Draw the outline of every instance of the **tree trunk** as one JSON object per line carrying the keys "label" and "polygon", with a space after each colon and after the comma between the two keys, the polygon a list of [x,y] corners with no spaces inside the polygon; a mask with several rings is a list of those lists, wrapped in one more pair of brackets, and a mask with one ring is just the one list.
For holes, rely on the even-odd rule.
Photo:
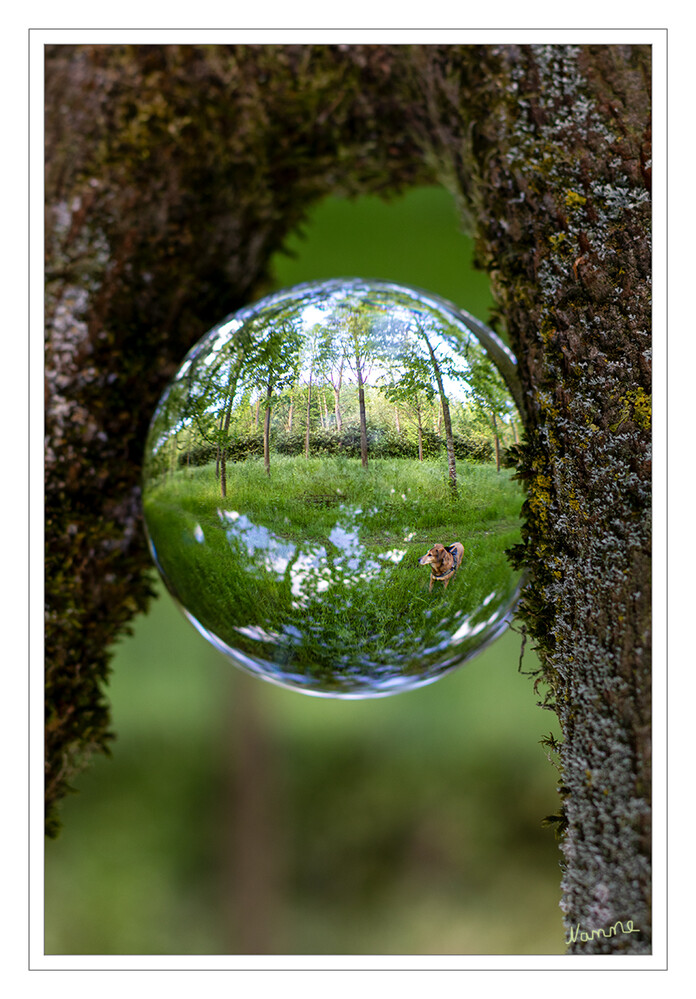
{"label": "tree trunk", "polygon": [[307,394],[306,421],[305,448],[305,456],[308,460],[310,456],[310,410],[311,404],[312,382],[311,373],[310,375]]}
{"label": "tree trunk", "polygon": [[[341,186],[347,195],[399,189],[435,179],[416,141],[406,134],[402,96],[385,89],[379,98],[381,119],[394,123],[393,141],[374,143],[375,111],[365,94],[366,77],[377,78],[402,50],[366,46],[359,66],[351,50],[314,46],[308,61],[304,46],[64,45],[45,46],[46,462],[46,829],[54,835],[60,826],[57,805],[94,751],[105,751],[111,739],[106,683],[113,643],[151,598],[150,558],[142,529],[140,503],[142,447],[150,417],[165,386],[201,333],[250,300],[268,278],[269,261],[314,202]],[[284,142],[268,156],[270,122],[279,123]],[[308,133],[307,99],[319,110]],[[299,172],[295,160],[302,149],[309,158]],[[322,144],[322,156],[313,155],[315,136]]]}
{"label": "tree trunk", "polygon": [[494,412],[492,412],[491,419],[494,436],[494,442],[496,465],[496,471],[500,473],[500,443],[498,433],[496,417]]}
{"label": "tree trunk", "polygon": [[416,407],[418,423],[418,457],[419,461],[423,462],[423,430],[422,425],[421,410],[419,406]]}
{"label": "tree trunk", "polygon": [[366,406],[360,355],[356,349],[356,369],[358,385],[359,408],[361,461],[363,469],[368,466],[368,450],[366,420]]}
{"label": "tree trunk", "polygon": [[440,396],[442,418],[445,426],[446,444],[448,463],[448,471],[451,493],[454,499],[457,495],[457,486],[456,463],[453,436],[449,406],[443,383],[440,367],[432,347],[427,337],[423,333],[423,338],[428,348]]}
{"label": "tree trunk", "polygon": [[334,389],[334,409],[336,420],[336,426],[339,433],[342,431],[342,417],[340,409],[340,384],[339,387]]}
{"label": "tree trunk", "polygon": [[[528,574],[521,608],[541,659],[547,706],[558,713],[564,738],[560,748],[562,806],[557,817],[564,857],[562,906],[568,931],[581,927],[570,948],[575,953],[648,953],[651,945],[650,558],[650,323],[650,49],[642,46],[565,46],[481,47],[478,60],[465,59],[456,97],[447,65],[424,67],[427,106],[444,106],[444,95],[464,112],[451,144],[451,162],[462,196],[476,206],[480,264],[494,274],[496,293],[519,366],[526,430],[521,471],[527,486],[525,538],[515,557]],[[632,920],[639,933],[601,936],[619,920]],[[468,136],[463,119],[477,123]],[[431,143],[440,149],[440,137],[433,131]]]}
{"label": "tree trunk", "polygon": [[220,458],[219,462],[220,468],[220,484],[221,498],[226,498],[227,494],[227,474],[226,476],[227,464],[225,450],[224,446],[220,448]]}
{"label": "tree trunk", "polygon": [[[309,60],[303,46],[56,46],[46,48],[46,386],[46,796],[49,833],[57,829],[56,804],[95,748],[105,748],[110,738],[105,686],[111,645],[150,597],[150,559],[141,532],[139,501],[140,459],[149,417],[164,386],[200,332],[248,300],[267,275],[268,261],[313,202],[331,191],[395,193],[414,183],[440,181],[453,190],[476,228],[478,264],[488,270],[518,368],[525,431],[520,468],[527,490],[524,534],[515,559],[527,572],[521,612],[540,655],[547,705],[557,712],[562,729],[562,906],[575,953],[649,953],[651,944],[650,763],[650,442],[650,47],[640,45],[314,46]],[[639,933],[601,935],[619,920],[632,920]],[[318,109],[308,128],[307,99]]]}
{"label": "tree trunk", "polygon": [[221,440],[218,445],[218,458],[221,489],[221,497],[226,499],[227,491],[227,478],[226,474],[227,462],[227,435],[230,427],[232,406],[237,384],[242,367],[244,355],[242,351],[237,362],[230,372],[227,389],[227,397],[224,409],[224,418],[222,424]]}
{"label": "tree trunk", "polygon": [[267,475],[270,476],[270,431],[272,403],[272,385],[270,379],[268,383],[264,417],[263,436],[264,462],[264,467]]}
{"label": "tree trunk", "polygon": [[338,384],[333,386],[334,394],[334,406],[337,430],[340,434],[342,430],[342,418],[340,408],[340,394],[342,382],[342,375],[344,362],[342,357],[339,371]]}
{"label": "tree trunk", "polygon": [[219,884],[219,903],[227,927],[228,953],[271,954],[279,952],[279,915],[282,910],[282,886],[283,844],[286,837],[287,820],[283,806],[283,789],[272,733],[272,723],[263,710],[264,702],[250,677],[239,674],[231,678],[229,713],[229,756],[225,768],[225,780],[220,797]]}
{"label": "tree trunk", "polygon": [[216,478],[219,482],[220,476],[220,461],[222,449],[221,444],[221,433],[224,422],[224,410],[220,415],[219,423],[218,427],[219,433],[218,439],[216,443]]}

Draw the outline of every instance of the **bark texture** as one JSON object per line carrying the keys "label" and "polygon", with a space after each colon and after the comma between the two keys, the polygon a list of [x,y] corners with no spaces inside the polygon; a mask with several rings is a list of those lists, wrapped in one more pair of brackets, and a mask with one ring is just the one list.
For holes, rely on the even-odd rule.
{"label": "bark texture", "polygon": [[460,99],[476,124],[458,175],[463,193],[474,206],[482,257],[491,274],[513,348],[519,360],[528,434],[520,468],[528,486],[524,543],[515,555],[529,573],[523,613],[538,648],[547,687],[546,704],[558,713],[564,738],[561,753],[563,903],[567,926],[588,934],[632,919],[640,934],[575,940],[575,952],[645,952],[650,950],[650,632],[651,624],[650,371],[650,53],[640,47],[555,48],[486,50],[483,71],[493,92],[480,85],[481,65],[467,60]]}
{"label": "bark texture", "polygon": [[[148,601],[151,576],[139,513],[139,465],[147,421],[163,387],[188,347],[220,317],[264,290],[268,261],[315,200],[327,193],[394,192],[411,185],[437,181],[451,190],[477,238],[479,263],[489,271],[498,303],[497,319],[518,359],[526,435],[518,454],[528,493],[523,543],[513,555],[528,573],[522,614],[539,651],[546,702],[560,717],[564,740],[560,750],[564,912],[568,929],[581,927],[571,949],[583,953],[650,951],[650,50],[644,47],[264,46],[55,46],[47,50],[47,311],[46,395],[47,793],[49,832],[57,828],[56,805],[91,752],[108,746],[109,724],[105,693],[109,646]],[[640,933],[601,935],[619,920],[632,920]]]}
{"label": "bark texture", "polygon": [[144,436],[156,401],[189,347],[221,317],[264,291],[268,262],[314,201],[329,192],[393,191],[432,179],[415,144],[394,122],[401,121],[389,52],[379,47],[353,52],[328,47],[48,46],[46,54],[46,689],[46,790],[48,831],[57,830],[56,804],[93,751],[106,749],[110,738],[105,688],[110,646],[152,594],[140,512],[140,468]]}

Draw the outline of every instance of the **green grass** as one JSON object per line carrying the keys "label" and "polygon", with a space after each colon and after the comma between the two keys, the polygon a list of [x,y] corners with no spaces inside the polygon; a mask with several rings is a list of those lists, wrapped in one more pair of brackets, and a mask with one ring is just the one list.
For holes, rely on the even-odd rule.
{"label": "green grass", "polygon": [[334,457],[313,458],[274,456],[270,477],[266,475],[261,461],[252,459],[228,466],[227,498],[222,501],[214,464],[182,471],[153,483],[147,492],[147,500],[165,499],[198,516],[203,511],[215,515],[220,507],[239,509],[261,523],[287,517],[286,537],[299,542],[313,536],[320,537],[335,525],[335,510],[342,504],[379,508],[366,525],[368,532],[366,543],[400,540],[397,524],[415,523],[419,535],[414,541],[426,543],[433,528],[446,532],[448,528],[476,533],[502,521],[518,521],[522,495],[507,471],[496,472],[494,465],[458,463],[458,498],[453,504],[444,461],[417,462],[410,459],[372,460],[364,470],[359,460]]}
{"label": "green grass", "polygon": [[[365,470],[356,458],[273,458],[270,478],[259,461],[252,459],[229,466],[227,497],[222,501],[213,465],[176,473],[148,486],[144,499],[147,526],[164,576],[177,600],[224,644],[254,659],[261,671],[316,692],[363,693],[388,688],[403,676],[426,680],[467,657],[497,628],[514,595],[517,581],[504,552],[518,540],[521,492],[507,472],[496,473],[494,466],[458,463],[458,498],[452,499],[444,463],[397,459],[372,461]],[[447,590],[440,584],[428,591],[429,571],[416,561],[432,544],[460,541],[466,546],[462,566]]]}

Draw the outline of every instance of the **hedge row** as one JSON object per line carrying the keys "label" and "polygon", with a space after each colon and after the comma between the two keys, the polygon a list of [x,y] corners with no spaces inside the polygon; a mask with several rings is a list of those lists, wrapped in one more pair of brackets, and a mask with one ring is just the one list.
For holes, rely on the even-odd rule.
{"label": "hedge row", "polygon": [[[416,432],[404,432],[400,434],[389,428],[368,428],[368,453],[371,458],[418,458],[418,440]],[[348,425],[339,432],[318,429],[310,432],[309,448],[311,456],[335,456],[360,457],[360,428],[356,425]],[[492,444],[481,436],[454,434],[455,456],[459,459],[490,461],[493,455]],[[226,459],[233,462],[263,455],[263,437],[261,433],[238,435],[229,441],[226,451]],[[299,456],[305,454],[306,442],[305,433],[273,433],[271,447],[275,453],[290,456]],[[179,465],[201,466],[216,460],[216,444],[205,443],[179,455]],[[428,429],[423,429],[423,458],[436,458],[446,452],[445,439]]]}

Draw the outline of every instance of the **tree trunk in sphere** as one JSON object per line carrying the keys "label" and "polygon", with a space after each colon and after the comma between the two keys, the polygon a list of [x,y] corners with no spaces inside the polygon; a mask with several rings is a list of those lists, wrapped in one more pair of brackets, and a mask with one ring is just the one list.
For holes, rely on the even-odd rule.
{"label": "tree trunk in sphere", "polygon": [[269,380],[264,413],[263,438],[263,443],[264,465],[266,475],[270,476],[270,433],[272,402],[272,387]]}
{"label": "tree trunk in sphere", "polygon": [[306,420],[305,441],[305,456],[308,460],[310,456],[310,412],[311,404],[312,382],[312,378],[310,373],[307,395]]}
{"label": "tree trunk in sphere", "polygon": [[220,442],[218,444],[217,452],[216,471],[219,475],[221,486],[221,497],[226,499],[227,491],[227,456],[229,443],[228,436],[231,419],[232,407],[238,379],[241,371],[244,356],[242,352],[235,367],[231,369],[227,389],[227,397],[221,422]]}
{"label": "tree trunk in sphere", "polygon": [[359,414],[360,426],[360,443],[361,463],[363,468],[368,467],[368,452],[367,431],[366,408],[364,385],[362,375],[361,360],[359,355],[356,351],[356,367],[358,386]]}
{"label": "tree trunk in sphere", "polygon": [[448,400],[445,391],[440,367],[433,349],[428,339],[423,336],[429,352],[440,397],[441,409],[441,417],[444,423],[446,440],[446,448],[448,463],[448,474],[451,493],[454,499],[457,495],[457,486],[456,463],[452,426]]}
{"label": "tree trunk in sphere", "polygon": [[336,426],[339,434],[342,430],[342,420],[340,408],[340,384],[338,388],[334,388],[334,409],[336,421]]}
{"label": "tree trunk in sphere", "polygon": [[[396,193],[416,184],[439,182],[452,191],[477,241],[477,261],[490,275],[500,321],[518,361],[524,428],[519,470],[527,489],[523,541],[513,556],[527,574],[520,612],[539,654],[547,702],[560,719],[562,900],[567,929],[583,929],[569,947],[575,953],[649,953],[651,944],[650,402],[651,380],[650,48],[636,45],[349,46],[191,46],[54,45],[46,47],[46,660],[46,791],[48,832],[58,829],[57,804],[94,750],[105,750],[112,736],[105,694],[111,645],[151,598],[150,563],[140,520],[140,463],[150,413],[188,348],[211,326],[264,288],[269,260],[324,194]],[[638,933],[592,934],[632,919]]]}
{"label": "tree trunk in sphere", "polygon": [[494,444],[496,464],[496,471],[500,472],[501,465],[500,458],[500,442],[498,434],[497,423],[494,411],[492,414],[492,426],[494,437]]}

